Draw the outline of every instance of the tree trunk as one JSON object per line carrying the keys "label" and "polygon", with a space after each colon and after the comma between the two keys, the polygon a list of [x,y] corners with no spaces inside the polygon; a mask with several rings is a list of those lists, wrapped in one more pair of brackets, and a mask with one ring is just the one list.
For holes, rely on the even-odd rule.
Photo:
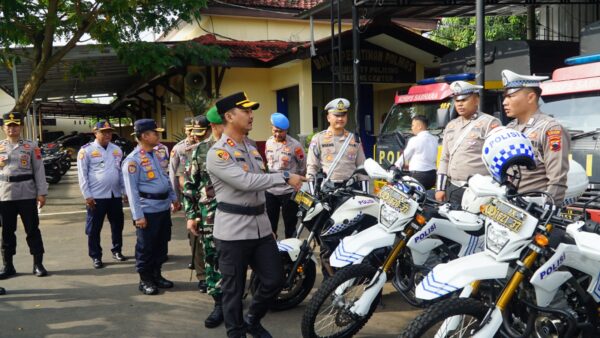
{"label": "tree trunk", "polygon": [[37,92],[41,86],[44,80],[45,75],[50,67],[48,60],[47,59],[37,64],[37,66],[33,70],[22,91],[20,94],[16,104],[13,109],[15,112],[25,113],[27,109],[35,97]]}

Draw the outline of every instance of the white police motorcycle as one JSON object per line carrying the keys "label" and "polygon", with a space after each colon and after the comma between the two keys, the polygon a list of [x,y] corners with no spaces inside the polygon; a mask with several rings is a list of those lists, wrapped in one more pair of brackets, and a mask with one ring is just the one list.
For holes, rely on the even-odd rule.
{"label": "white police motorcycle", "polygon": [[[569,301],[555,295],[558,290],[549,287],[547,275],[553,273],[562,256],[547,261],[549,248],[549,237],[553,229],[567,221],[558,217],[554,208],[543,207],[535,203],[539,198],[530,198],[531,193],[518,194],[506,184],[507,169],[514,165],[526,165],[530,168],[535,166],[530,141],[523,135],[507,129],[498,131],[505,137],[499,142],[485,141],[483,158],[493,178],[477,175],[469,179],[469,184],[476,196],[490,199],[482,208],[482,213],[486,218],[485,248],[483,252],[459,258],[450,262],[436,266],[416,288],[416,297],[426,300],[435,300],[450,294],[460,292],[460,297],[447,299],[433,304],[423,313],[411,322],[400,337],[444,337],[463,336],[492,337],[498,334],[511,337],[526,337],[534,334],[539,337],[562,337],[563,328],[568,328],[563,332],[574,332],[578,329],[576,324],[578,315],[548,305],[553,301]],[[584,191],[587,184],[587,177],[580,166],[573,164],[569,174],[567,198],[573,199]],[[480,299],[467,298],[481,289],[483,280],[488,288],[487,296]],[[565,288],[569,296],[577,300],[581,293],[574,289]],[[524,282],[525,276],[538,267],[538,271],[529,283]],[[560,283],[555,282],[551,285],[558,287],[568,279],[561,279]],[[582,272],[596,272],[595,266]],[[551,198],[547,198],[546,203],[552,207]],[[596,282],[592,279],[592,286],[596,288]],[[529,299],[535,294],[536,300]],[[562,321],[557,319],[564,314]],[[491,300],[491,307],[486,300]]]}
{"label": "white police motorcycle", "polygon": [[[301,221],[297,229],[295,238],[284,239],[277,242],[285,273],[285,279],[283,288],[271,303],[270,308],[274,310],[286,310],[294,307],[303,301],[309,294],[315,284],[317,259],[314,253],[316,244],[320,245],[321,260],[327,260],[339,242],[344,237],[368,228],[376,224],[379,211],[377,197],[352,189],[355,182],[355,174],[365,172],[361,167],[347,181],[335,186],[329,182],[321,183],[324,177],[317,175],[316,191],[312,194],[304,190],[298,191],[293,197],[294,201],[299,204]],[[258,280],[253,272],[249,284],[250,292],[254,292],[258,286]],[[328,264],[323,264],[323,274],[330,276],[334,273]],[[309,233],[307,239],[300,239],[303,228],[309,229]]]}
{"label": "white police motorcycle", "polygon": [[[371,316],[378,302],[383,286],[391,275],[393,279],[393,284],[408,302],[417,306],[422,304],[414,301],[413,291],[417,281],[434,266],[441,262],[482,250],[483,236],[482,227],[484,222],[478,215],[480,206],[483,202],[473,194],[465,193],[463,205],[464,210],[450,210],[450,204],[441,205],[427,198],[422,188],[411,178],[405,176],[404,181],[398,179],[399,173],[384,170],[371,158],[365,162],[365,169],[371,178],[384,179],[391,183],[383,187],[380,194],[380,211],[379,224],[355,235],[344,238],[330,258],[330,264],[336,268],[343,268],[330,279],[325,282],[311,300],[303,317],[302,330],[304,337],[344,337],[353,335],[361,329]],[[423,214],[427,207],[438,208],[439,217],[433,217],[427,223]]]}

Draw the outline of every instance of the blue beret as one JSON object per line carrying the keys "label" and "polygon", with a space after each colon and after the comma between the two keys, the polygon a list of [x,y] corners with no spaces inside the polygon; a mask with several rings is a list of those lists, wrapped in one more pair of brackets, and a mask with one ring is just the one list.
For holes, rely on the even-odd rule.
{"label": "blue beret", "polygon": [[285,130],[289,129],[289,121],[287,117],[284,114],[276,112],[271,115],[271,124],[277,128]]}

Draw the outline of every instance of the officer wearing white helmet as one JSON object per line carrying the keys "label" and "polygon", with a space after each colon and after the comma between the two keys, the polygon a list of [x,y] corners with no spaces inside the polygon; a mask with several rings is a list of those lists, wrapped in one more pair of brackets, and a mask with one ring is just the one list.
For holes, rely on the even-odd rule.
{"label": "officer wearing white helmet", "polygon": [[[346,99],[342,98],[338,98],[329,102],[324,109],[327,113],[327,119],[329,123],[328,129],[315,134],[311,141],[307,157],[307,176],[312,185],[317,173],[321,168],[329,180],[335,183],[341,183],[349,178],[357,167],[363,164],[365,160],[365,155],[360,143],[356,142],[354,135],[345,129],[348,119],[347,112],[350,106],[350,102]],[[368,192],[368,177],[363,175],[359,176],[360,184],[356,187]]]}
{"label": "officer wearing white helmet", "polygon": [[570,138],[568,132],[553,118],[542,113],[539,109],[539,98],[541,93],[540,82],[548,78],[544,76],[530,76],[520,75],[508,70],[502,70],[502,79],[505,90],[503,104],[507,116],[514,119],[507,126],[525,134],[532,142],[535,156],[536,166],[534,170],[521,170],[522,179],[518,188],[519,192],[540,191],[545,192],[552,196],[556,204],[560,205],[565,197],[565,192],[567,188],[567,174],[569,170],[568,154],[570,149]]}
{"label": "officer wearing white helmet", "polygon": [[459,116],[448,123],[443,134],[442,152],[439,163],[435,196],[437,200],[442,201],[449,199],[453,204],[460,205],[465,188],[463,187],[470,176],[476,174],[487,175],[485,166],[481,159],[481,151],[484,140],[493,129],[502,124],[497,118],[479,111],[479,90],[484,87],[461,81],[456,81],[450,84],[453,95],[455,109]]}
{"label": "officer wearing white helmet", "polygon": [[[283,114],[277,112],[271,115],[270,121],[272,125],[272,135],[266,142],[265,151],[269,172],[273,173],[287,171],[303,176],[306,174],[306,159],[303,147],[297,140],[287,134],[290,124],[288,118]],[[270,188],[265,192],[267,213],[274,233],[277,234],[277,230],[279,219],[280,210],[281,212],[285,229],[285,238],[289,238],[294,236],[297,219],[298,204],[291,199],[291,196],[294,191],[292,187],[288,185],[283,185]]]}

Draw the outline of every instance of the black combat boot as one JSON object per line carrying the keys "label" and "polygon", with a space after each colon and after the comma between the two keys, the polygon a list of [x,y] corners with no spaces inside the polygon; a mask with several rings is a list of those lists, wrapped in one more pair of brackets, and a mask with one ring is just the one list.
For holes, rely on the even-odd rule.
{"label": "black combat boot", "polygon": [[17,274],[13,264],[13,256],[11,255],[7,255],[3,257],[3,260],[4,266],[0,272],[0,280],[6,279]]}
{"label": "black combat boot", "polygon": [[145,273],[140,272],[140,280],[138,289],[144,294],[147,295],[154,295],[158,294],[158,288],[153,279],[151,274]]}
{"label": "black combat boot", "polygon": [[175,287],[173,282],[166,279],[162,276],[161,271],[159,268],[158,270],[154,270],[153,275],[153,280],[157,287],[164,289],[171,288]]}
{"label": "black combat boot", "polygon": [[47,275],[48,273],[42,263],[43,259],[43,254],[36,254],[35,256],[34,254],[33,273],[38,277],[48,276]]}
{"label": "black combat boot", "polygon": [[220,325],[224,320],[223,310],[222,303],[222,298],[221,294],[213,295],[214,302],[214,306],[213,310],[205,320],[204,324],[206,328],[214,328]]}
{"label": "black combat boot", "polygon": [[273,338],[271,334],[262,326],[260,322],[260,318],[251,314],[245,316],[244,320],[246,327],[246,331],[247,335],[249,335],[254,338]]}
{"label": "black combat boot", "polygon": [[0,295],[2,295],[6,294],[6,292],[4,288],[0,287]]}

